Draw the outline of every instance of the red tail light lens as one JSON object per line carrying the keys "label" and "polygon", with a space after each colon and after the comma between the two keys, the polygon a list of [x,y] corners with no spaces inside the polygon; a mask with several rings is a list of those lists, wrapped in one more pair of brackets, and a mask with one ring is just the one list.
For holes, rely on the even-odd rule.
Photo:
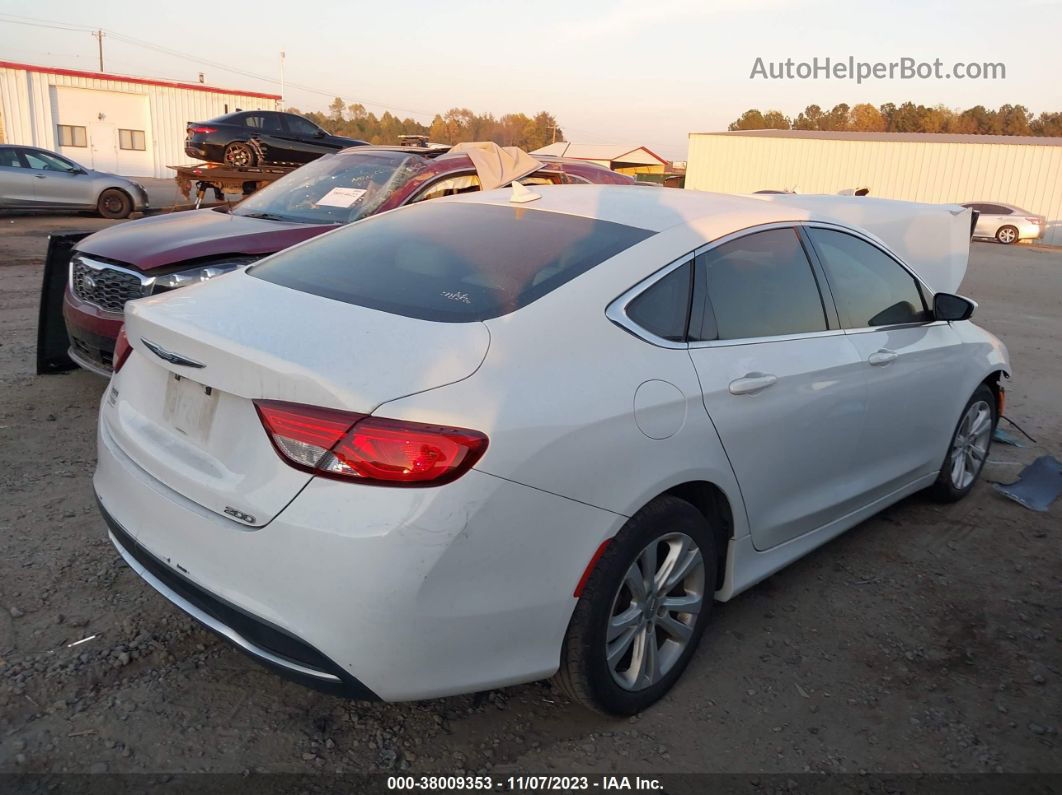
{"label": "red tail light lens", "polygon": [[216,128],[211,127],[207,126],[197,125],[188,125],[188,132],[192,133],[196,133],[209,134],[216,132]]}
{"label": "red tail light lens", "polygon": [[112,362],[113,373],[117,373],[125,363],[132,351],[126,332],[124,324],[120,330],[116,339]]}
{"label": "red tail light lens", "polygon": [[395,420],[285,402],[260,400],[254,403],[278,454],[291,465],[322,476],[378,485],[405,486],[433,486],[451,482],[467,472],[487,449],[488,437],[477,431]]}

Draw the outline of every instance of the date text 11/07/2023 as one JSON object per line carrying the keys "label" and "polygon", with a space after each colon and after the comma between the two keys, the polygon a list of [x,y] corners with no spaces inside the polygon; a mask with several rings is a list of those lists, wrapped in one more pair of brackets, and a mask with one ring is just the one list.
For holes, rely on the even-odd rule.
{"label": "date text 11/07/2023", "polygon": [[557,791],[565,792],[576,791],[659,791],[663,789],[662,781],[654,777],[610,775],[582,776],[534,775],[516,775],[504,777],[484,776],[437,775],[433,776],[388,776],[386,789],[394,791],[439,791],[443,792],[464,791],[540,791],[544,792]]}

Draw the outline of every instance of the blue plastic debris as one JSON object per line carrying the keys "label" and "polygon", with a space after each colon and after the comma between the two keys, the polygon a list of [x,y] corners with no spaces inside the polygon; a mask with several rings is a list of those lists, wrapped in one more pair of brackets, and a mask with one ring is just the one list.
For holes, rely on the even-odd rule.
{"label": "blue plastic debris", "polygon": [[993,433],[992,440],[996,442],[1020,448],[1024,448],[1028,446],[1023,443],[1015,436],[997,426]]}
{"label": "blue plastic debris", "polygon": [[1038,458],[1020,473],[1017,480],[1009,484],[993,483],[994,487],[1006,496],[1034,511],[1046,512],[1053,501],[1062,491],[1062,463],[1052,456],[1043,456]]}

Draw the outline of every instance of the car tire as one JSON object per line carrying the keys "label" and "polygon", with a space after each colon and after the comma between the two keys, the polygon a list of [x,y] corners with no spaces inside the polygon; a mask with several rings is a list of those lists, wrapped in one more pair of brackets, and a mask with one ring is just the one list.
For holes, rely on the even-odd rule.
{"label": "car tire", "polygon": [[122,190],[115,188],[110,188],[103,191],[98,198],[97,211],[100,216],[110,219],[123,219],[128,217],[132,211],[133,205],[131,197]]}
{"label": "car tire", "polygon": [[225,164],[235,168],[246,168],[255,166],[257,163],[257,156],[251,146],[243,142],[234,142],[226,145],[223,156]]}
{"label": "car tire", "polygon": [[[703,634],[716,590],[716,555],[713,531],[700,511],[684,500],[668,495],[659,497],[632,516],[607,546],[584,584],[563,644],[556,682],[570,699],[600,713],[629,716],[646,708],[662,697],[680,677]],[[646,588],[645,573],[652,568],[653,580],[664,574],[661,587]],[[680,612],[674,605],[697,608]],[[680,566],[686,573],[676,580]],[[610,663],[609,650],[616,655]]]}
{"label": "car tire", "polygon": [[[963,498],[971,491],[983,469],[991,447],[992,435],[998,420],[995,393],[985,384],[980,384],[964,407],[950,441],[947,454],[937,480],[931,488],[931,495],[941,502],[954,502]],[[987,421],[987,426],[980,424]]]}
{"label": "car tire", "polygon": [[1017,243],[1019,239],[1019,232],[1017,228],[1011,225],[1005,225],[997,230],[995,237],[998,242],[1009,245]]}

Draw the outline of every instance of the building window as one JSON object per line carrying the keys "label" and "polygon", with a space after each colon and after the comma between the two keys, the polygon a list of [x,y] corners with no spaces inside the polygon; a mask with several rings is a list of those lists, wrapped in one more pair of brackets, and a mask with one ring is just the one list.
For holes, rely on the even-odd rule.
{"label": "building window", "polygon": [[121,150],[129,150],[144,151],[146,148],[144,131],[139,130],[119,129],[119,145]]}
{"label": "building window", "polygon": [[87,134],[86,127],[82,126],[58,125],[58,129],[59,145],[66,147],[87,147]]}

